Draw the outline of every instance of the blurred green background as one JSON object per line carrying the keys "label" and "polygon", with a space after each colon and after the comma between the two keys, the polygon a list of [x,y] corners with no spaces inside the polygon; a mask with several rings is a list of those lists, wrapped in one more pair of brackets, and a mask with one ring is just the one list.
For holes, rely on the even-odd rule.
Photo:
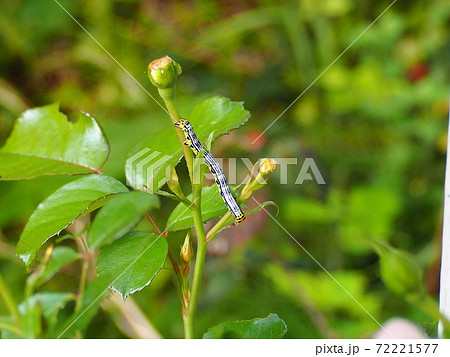
{"label": "blurred green background", "polygon": [[[259,200],[271,199],[280,205],[279,221],[379,322],[400,315],[420,325],[426,331],[433,334],[436,322],[388,291],[380,280],[378,259],[367,241],[377,238],[412,253],[425,272],[428,291],[436,297],[439,277],[438,264],[448,108],[450,48],[450,1],[397,1],[253,146],[252,141],[301,94],[391,2],[370,0],[226,1],[197,0],[185,1],[103,0],[59,1],[156,99],[158,95],[145,76],[149,61],[168,54],[184,68],[177,87],[177,101],[181,114],[188,114],[195,104],[210,95],[222,95],[244,103],[253,116],[245,127],[216,141],[212,151],[219,157],[247,157],[254,161],[262,157],[296,157],[300,165],[288,167],[288,185],[281,185],[279,169],[270,176],[270,185],[260,192]],[[124,167],[127,151],[142,137],[171,125],[167,114],[52,0],[4,0],[0,2],[0,145],[4,143],[16,118],[28,108],[60,101],[62,110],[74,119],[77,109],[91,113],[102,125],[111,144],[111,154],[103,172],[124,181]],[[287,338],[370,337],[379,326],[332,281],[277,224],[262,212],[238,228],[225,231],[210,248],[198,313],[197,334],[220,322],[278,314],[289,326]],[[52,177],[20,182],[0,182],[0,271],[20,302],[27,273],[23,264],[14,255],[14,248],[25,222],[41,200],[71,177]],[[179,302],[170,270],[162,270],[151,286],[133,295],[163,337],[183,337]],[[85,337],[124,337],[106,314],[101,312],[94,319]],[[43,288],[47,290],[75,291],[79,266],[75,263]],[[295,181],[304,158],[314,158],[327,184],[308,181],[296,186]],[[174,204],[164,202],[159,221],[163,223]],[[245,177],[245,166],[238,161],[238,176]]]}

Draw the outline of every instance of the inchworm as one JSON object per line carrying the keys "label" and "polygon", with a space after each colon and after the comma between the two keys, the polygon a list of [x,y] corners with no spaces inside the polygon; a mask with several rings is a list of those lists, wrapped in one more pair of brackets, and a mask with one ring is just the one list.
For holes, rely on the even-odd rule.
{"label": "inchworm", "polygon": [[203,158],[213,176],[221,194],[226,204],[230,211],[235,217],[238,224],[245,219],[245,215],[242,211],[232,194],[228,185],[224,172],[215,158],[198,139],[191,124],[185,119],[182,118],[173,124],[178,127],[183,131],[185,138],[184,144],[191,148],[195,155],[198,155],[203,149],[204,153]]}

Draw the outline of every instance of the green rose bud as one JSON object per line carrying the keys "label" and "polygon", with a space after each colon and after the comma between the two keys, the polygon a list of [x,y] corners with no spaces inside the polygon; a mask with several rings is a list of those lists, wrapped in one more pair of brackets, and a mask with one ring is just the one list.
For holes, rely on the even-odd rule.
{"label": "green rose bud", "polygon": [[[244,202],[251,197],[253,192],[260,189],[266,185],[266,181],[263,176],[268,175],[276,169],[277,164],[275,160],[270,158],[264,158],[260,160],[258,172],[254,179],[250,179],[248,183],[244,187],[239,198],[239,202]],[[254,171],[257,166],[255,165],[252,170],[252,176]]]}
{"label": "green rose bud", "polygon": [[189,263],[193,257],[194,253],[194,252],[190,238],[190,234],[189,232],[186,236],[183,246],[181,248],[180,255],[181,261],[185,264]]}
{"label": "green rose bud", "polygon": [[421,269],[412,256],[406,252],[390,247],[387,243],[377,242],[375,248],[376,251],[380,258],[380,269],[381,277],[386,286],[393,292],[405,298],[416,300],[417,299],[422,299],[425,294],[425,288],[423,280],[423,274]]}
{"label": "green rose bud", "polygon": [[148,66],[148,76],[152,84],[159,89],[163,89],[173,87],[178,77],[182,73],[182,69],[180,65],[168,56],[164,56],[151,62]]}

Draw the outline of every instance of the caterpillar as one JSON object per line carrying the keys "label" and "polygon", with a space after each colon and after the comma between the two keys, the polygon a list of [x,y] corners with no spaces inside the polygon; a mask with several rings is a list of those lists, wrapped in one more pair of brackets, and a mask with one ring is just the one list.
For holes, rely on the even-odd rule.
{"label": "caterpillar", "polygon": [[191,124],[186,119],[182,118],[175,122],[173,126],[180,128],[183,132],[185,139],[184,144],[190,147],[193,152],[196,156],[203,150],[204,154],[203,158],[215,180],[224,201],[230,211],[235,217],[237,223],[242,222],[246,217],[233,196],[228,185],[224,172],[215,158],[198,139]]}

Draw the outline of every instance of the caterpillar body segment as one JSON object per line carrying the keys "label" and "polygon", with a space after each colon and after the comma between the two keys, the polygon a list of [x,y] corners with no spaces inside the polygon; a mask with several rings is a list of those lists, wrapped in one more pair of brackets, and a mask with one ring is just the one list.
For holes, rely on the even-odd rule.
{"label": "caterpillar body segment", "polygon": [[191,124],[186,119],[182,118],[173,124],[175,127],[179,127],[183,132],[185,139],[184,144],[190,147],[193,152],[196,156],[203,150],[204,154],[203,158],[215,180],[224,201],[230,211],[235,217],[237,223],[242,222],[246,217],[233,196],[229,187],[224,173],[221,167],[215,158],[198,139]]}

